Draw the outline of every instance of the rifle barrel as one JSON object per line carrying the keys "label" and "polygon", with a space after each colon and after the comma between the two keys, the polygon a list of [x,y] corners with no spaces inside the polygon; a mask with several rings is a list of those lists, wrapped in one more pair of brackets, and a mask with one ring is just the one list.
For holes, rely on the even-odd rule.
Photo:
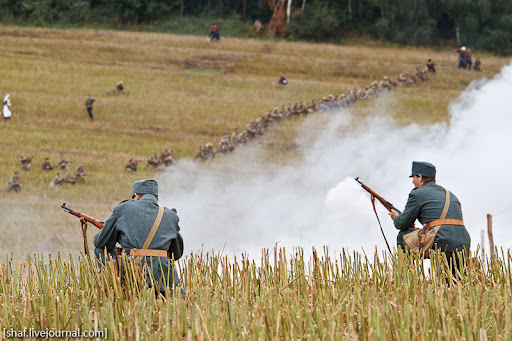
{"label": "rifle barrel", "polygon": [[364,189],[374,197],[381,202],[384,207],[390,211],[392,209],[396,211],[401,215],[401,211],[398,209],[392,204],[385,199],[370,188],[361,181],[360,182],[359,177],[354,178],[362,187]]}
{"label": "rifle barrel", "polygon": [[65,211],[79,218],[81,218],[97,227],[98,229],[102,229],[104,225],[104,222],[94,218],[90,216],[72,209],[66,206],[66,203],[64,203],[61,206]]}

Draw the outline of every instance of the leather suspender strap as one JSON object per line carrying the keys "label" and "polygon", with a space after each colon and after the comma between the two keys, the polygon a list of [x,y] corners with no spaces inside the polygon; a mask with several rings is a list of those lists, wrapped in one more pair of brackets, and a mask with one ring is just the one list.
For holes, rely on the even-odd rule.
{"label": "leather suspender strap", "polygon": [[157,231],[163,216],[164,211],[164,207],[160,206],[159,209],[158,213],[150,232],[148,236],[143,245],[142,249],[148,249],[148,248],[152,241]]}
{"label": "leather suspender strap", "polygon": [[445,197],[445,202],[442,213],[441,214],[440,219],[445,219],[450,205],[450,192],[445,189],[444,188],[446,196]]}
{"label": "leather suspender strap", "polygon": [[[440,218],[431,222],[432,223],[441,220],[445,220],[450,204],[450,192],[444,188],[445,192],[445,202]],[[433,225],[429,223],[425,225],[423,233],[420,238],[420,250],[425,242],[426,236],[431,227],[436,226],[442,224],[437,224]]]}

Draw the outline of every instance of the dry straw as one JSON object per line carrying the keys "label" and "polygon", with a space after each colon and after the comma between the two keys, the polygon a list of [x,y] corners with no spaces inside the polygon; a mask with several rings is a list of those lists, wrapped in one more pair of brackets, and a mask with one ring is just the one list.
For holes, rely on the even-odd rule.
{"label": "dry straw", "polygon": [[400,340],[421,339],[510,339],[512,335],[512,294],[511,253],[502,251],[500,256],[492,260],[460,256],[467,264],[452,273],[445,258],[433,255],[430,270],[426,270],[422,261],[403,253],[367,255],[345,251],[333,258],[326,247],[321,255],[315,251],[307,261],[301,248],[289,254],[283,249],[264,250],[259,260],[236,255],[232,258],[208,253],[190,254],[178,264],[187,296],[168,291],[166,297],[156,294],[144,279],[144,273],[138,264],[126,260],[125,285],[121,285],[116,268],[112,263],[100,272],[88,258],[73,259],[35,254],[24,259],[10,258],[0,265],[0,319],[2,327],[20,330],[24,328],[66,330],[80,329],[84,330],[107,329],[109,339],[121,340],[148,339],[156,340],[187,339],[390,339]]}

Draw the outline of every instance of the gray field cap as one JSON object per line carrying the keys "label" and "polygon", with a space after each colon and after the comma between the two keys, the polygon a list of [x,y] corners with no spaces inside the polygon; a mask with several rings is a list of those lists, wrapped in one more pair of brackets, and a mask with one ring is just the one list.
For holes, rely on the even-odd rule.
{"label": "gray field cap", "polygon": [[135,181],[132,187],[132,198],[133,198],[135,194],[152,194],[156,196],[158,196],[158,184],[155,180],[151,179],[145,179],[143,180],[139,180]]}
{"label": "gray field cap", "polygon": [[412,169],[410,177],[414,175],[421,175],[425,177],[434,178],[435,178],[436,174],[436,169],[434,165],[430,163],[426,162],[413,161],[412,165]]}

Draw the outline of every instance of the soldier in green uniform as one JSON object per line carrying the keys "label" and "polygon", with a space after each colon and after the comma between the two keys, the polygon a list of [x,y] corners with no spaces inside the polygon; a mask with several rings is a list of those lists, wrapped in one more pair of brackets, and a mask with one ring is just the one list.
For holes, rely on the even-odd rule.
{"label": "soldier in green uniform", "polygon": [[470,236],[464,225],[460,201],[454,194],[435,183],[436,170],[435,166],[427,162],[421,162],[413,161],[411,176],[415,188],[411,191],[404,211],[400,214],[394,210],[389,213],[394,222],[395,227],[400,230],[397,239],[397,245],[403,249],[405,245],[410,249],[414,248],[413,244],[420,245],[420,252],[428,252],[428,247],[425,243],[425,249],[421,249],[421,244],[417,242],[418,230],[411,227],[417,218],[425,227],[422,232],[426,234],[427,238],[433,237],[433,244],[429,247],[440,250],[446,254],[447,258],[453,258],[455,262],[457,258],[452,256],[455,251],[462,251],[470,248]]}
{"label": "soldier in green uniform", "polygon": [[[156,181],[151,179],[134,181],[132,189],[132,200],[123,201],[115,207],[111,216],[107,219],[103,228],[94,238],[95,254],[101,263],[105,264],[105,252],[111,256],[115,256],[116,242],[122,247],[117,251],[128,255],[143,257],[142,262],[148,265],[147,275],[152,270],[153,277],[148,276],[148,281],[157,291],[164,293],[166,287],[172,288],[181,284],[172,260],[178,260],[183,255],[183,240],[179,232],[179,219],[175,209],[169,209],[158,205],[158,185]],[[154,231],[154,238],[150,237]]]}

